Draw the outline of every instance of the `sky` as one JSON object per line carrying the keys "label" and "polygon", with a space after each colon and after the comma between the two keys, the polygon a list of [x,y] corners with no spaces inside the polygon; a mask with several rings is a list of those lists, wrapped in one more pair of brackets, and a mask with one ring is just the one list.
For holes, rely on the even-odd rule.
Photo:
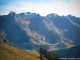
{"label": "sky", "polygon": [[43,16],[47,16],[46,15],[51,13],[55,13],[61,16],[63,15],[66,16],[64,15],[69,15],[69,14],[73,15],[77,17],[80,17],[80,7],[79,3],[80,5],[80,0],[0,0],[0,14],[7,14],[11,11],[18,13],[27,12],[38,13]]}

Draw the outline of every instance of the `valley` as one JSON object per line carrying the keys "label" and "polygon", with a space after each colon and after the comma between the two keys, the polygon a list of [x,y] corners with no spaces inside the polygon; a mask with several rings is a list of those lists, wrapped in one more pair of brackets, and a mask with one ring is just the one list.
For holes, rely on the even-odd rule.
{"label": "valley", "polygon": [[[67,16],[60,16],[58,14],[53,13],[49,14],[47,16],[42,16],[40,14],[37,14],[37,13],[25,12],[25,13],[20,13],[18,14],[15,12],[12,11],[8,14],[7,15],[0,15],[0,39],[6,39],[9,45],[14,46],[15,48],[12,47],[8,47],[8,48],[4,46],[5,48],[2,47],[0,49],[2,49],[2,50],[6,50],[5,53],[7,53],[8,54],[9,52],[12,52],[12,53],[15,52],[15,54],[13,54],[12,59],[14,57],[16,58],[16,56],[18,57],[20,57],[20,56],[18,56],[18,54],[17,51],[19,50],[21,54],[22,53],[23,55],[19,54],[19,55],[21,55],[21,58],[20,59],[24,59],[25,58],[26,60],[27,58],[25,57],[27,54],[32,54],[32,53],[29,53],[30,51],[27,50],[27,51],[23,51],[24,50],[28,49],[31,50],[31,51],[34,53],[34,52],[38,54],[36,56],[39,56],[39,54],[36,52],[35,51],[32,51],[32,50],[38,50],[41,47],[48,50],[48,51],[61,51],[62,50],[62,51],[66,49],[67,52],[68,49],[70,50],[71,47],[71,49],[74,48],[73,50],[74,51],[75,49],[74,47],[80,46],[80,18],[79,17],[76,17],[71,15],[67,15]],[[38,60],[39,58],[35,58],[35,54],[34,57],[35,59],[37,59]],[[23,58],[23,55],[25,55],[24,58]],[[23,49],[23,50],[19,50],[19,49]],[[16,49],[16,48],[19,48],[19,49]],[[26,52],[26,55],[25,55],[25,52]],[[8,55],[10,56],[11,54]],[[13,50],[11,50],[12,48]],[[13,50],[15,50],[13,51]],[[76,51],[75,52],[76,53]],[[64,54],[63,55],[64,56]],[[10,50],[9,49],[10,49]],[[8,51],[7,50],[8,50]],[[7,52],[6,51],[7,51]],[[23,51],[23,52],[22,51]],[[28,52],[28,53],[27,52]],[[24,53],[24,54],[23,53]],[[61,54],[61,53],[60,53]],[[16,54],[16,55],[15,55]],[[14,56],[15,55],[15,56]],[[7,58],[7,57],[6,58]]]}

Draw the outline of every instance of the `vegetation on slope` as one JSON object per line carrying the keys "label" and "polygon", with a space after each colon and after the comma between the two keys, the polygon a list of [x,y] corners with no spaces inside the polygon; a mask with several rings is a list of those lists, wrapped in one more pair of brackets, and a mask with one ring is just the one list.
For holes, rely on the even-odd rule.
{"label": "vegetation on slope", "polygon": [[[47,60],[59,60],[60,57],[57,54],[53,54],[50,52],[42,48],[40,48],[39,53],[36,51],[35,50],[23,50],[19,48],[16,48],[7,44],[7,42],[5,42],[4,40],[3,41],[2,40],[0,40],[0,60],[32,60],[33,59],[33,60],[46,60],[47,59]],[[40,54],[39,54],[40,53]]]}
{"label": "vegetation on slope", "polygon": [[13,47],[14,46],[9,46],[7,43],[0,41],[0,60],[33,60],[31,59],[36,60],[40,60],[39,56],[40,58],[40,55],[37,51],[31,50],[30,51],[28,50],[25,51],[21,49]]}
{"label": "vegetation on slope", "polygon": [[43,60],[44,60],[43,57],[47,58],[45,59],[48,60],[61,60],[59,55],[58,55],[54,53],[52,53],[46,50],[47,49],[40,48],[39,53],[40,51],[40,59]]}

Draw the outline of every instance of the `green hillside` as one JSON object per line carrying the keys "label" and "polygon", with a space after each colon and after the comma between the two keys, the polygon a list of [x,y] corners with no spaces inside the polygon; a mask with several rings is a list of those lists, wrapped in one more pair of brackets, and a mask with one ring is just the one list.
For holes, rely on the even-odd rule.
{"label": "green hillside", "polygon": [[40,60],[40,57],[39,59],[40,55],[37,51],[31,50],[23,50],[18,48],[12,47],[14,46],[9,46],[9,45],[1,41],[0,42],[0,60]]}

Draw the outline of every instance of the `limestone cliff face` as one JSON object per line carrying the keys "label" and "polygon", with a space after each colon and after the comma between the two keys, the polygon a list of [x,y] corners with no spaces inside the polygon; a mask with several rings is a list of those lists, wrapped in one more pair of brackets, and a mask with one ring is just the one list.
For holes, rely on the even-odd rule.
{"label": "limestone cliff face", "polygon": [[11,11],[8,15],[6,15],[0,16],[0,30],[5,30],[6,34],[7,34],[7,38],[9,41],[10,42],[15,44],[19,44],[21,46],[25,48],[33,49],[35,48],[44,47],[48,49],[57,48],[63,49],[64,48],[69,48],[74,45],[80,45],[79,43],[80,41],[80,18],[73,16],[67,15],[69,16],[60,16],[54,13],[50,14],[49,14],[46,16],[42,16],[38,14],[29,12],[17,14],[16,13]]}

